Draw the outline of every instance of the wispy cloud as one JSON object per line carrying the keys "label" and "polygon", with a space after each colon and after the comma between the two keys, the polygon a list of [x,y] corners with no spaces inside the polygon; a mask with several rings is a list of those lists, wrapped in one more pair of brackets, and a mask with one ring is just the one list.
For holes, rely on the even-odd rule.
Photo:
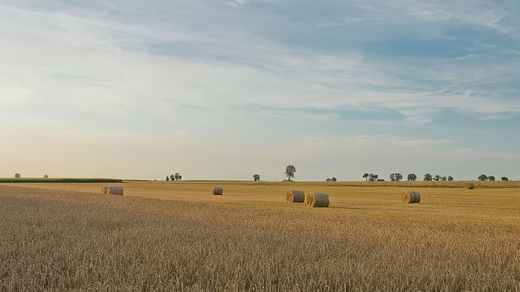
{"label": "wispy cloud", "polygon": [[389,139],[388,142],[393,145],[400,147],[406,148],[415,147],[423,147],[435,145],[440,144],[450,143],[450,141],[446,140],[439,140],[441,141],[431,140],[422,139],[416,140],[403,140]]}
{"label": "wispy cloud", "polygon": [[[242,87],[254,93],[245,98],[255,99],[269,103],[278,101],[293,105],[298,100],[298,106],[317,107],[325,99],[329,106],[348,107],[363,105],[368,106],[388,107],[397,111],[420,124],[431,122],[445,109],[458,108],[462,111],[472,110],[480,114],[488,111],[490,107],[479,102],[471,102],[471,108],[467,106],[468,102],[480,95],[490,100],[499,100],[500,96],[493,95],[491,91],[474,87],[509,73],[490,70],[473,70],[467,65],[436,64],[425,68],[396,63],[391,60],[380,60],[376,62],[361,51],[352,48],[349,52],[323,54],[312,50],[280,44],[257,33],[230,26],[226,27],[228,33],[223,40],[210,37],[211,30],[202,32],[175,22],[158,28],[147,25],[118,23],[95,14],[86,18],[60,12],[50,14],[17,10],[20,14],[37,13],[42,20],[41,41],[57,49],[55,54],[46,56],[46,61],[29,58],[28,62],[60,70],[57,74],[82,77],[86,80],[96,75],[101,86],[114,87],[101,79],[106,74],[118,74],[121,78],[121,83],[128,84],[129,79],[142,77],[133,77],[128,74],[141,75],[143,66],[153,68],[165,60],[171,65],[193,72],[184,76],[200,75],[198,87],[214,93],[215,88],[227,83],[243,101]],[[173,49],[178,44],[188,44],[195,54],[179,63],[181,57],[173,50],[156,60],[146,58],[152,56],[155,47],[164,44]],[[488,118],[515,116],[520,110],[514,105],[508,105],[506,110],[495,105]],[[222,76],[213,82],[212,69],[219,70],[226,67],[240,75],[223,83]],[[80,72],[71,72],[65,64],[70,60],[76,59],[74,55],[89,51],[92,58],[73,60],[82,68]],[[95,72],[100,64],[111,59],[113,72]],[[439,88],[450,88],[450,102],[444,102],[446,94],[436,94]],[[121,69],[121,64],[130,60],[134,68],[140,66],[139,70]],[[207,101],[193,95],[197,90],[182,93],[206,103]],[[152,85],[157,88],[163,88],[160,78]],[[469,99],[465,94],[471,87],[474,93]],[[237,103],[236,98],[227,94],[230,103]],[[194,83],[186,88],[196,88]],[[425,104],[419,109],[417,103]],[[46,66],[54,61],[55,66]],[[153,79],[159,74],[150,74]],[[187,83],[180,79],[179,84]]]}
{"label": "wispy cloud", "polygon": [[384,148],[388,148],[389,146],[399,148],[404,148],[425,149],[430,147],[435,147],[441,144],[448,144],[452,142],[448,140],[439,140],[417,139],[410,139],[391,136],[386,135],[372,136],[361,135],[356,137],[346,139],[344,145],[348,148],[367,148],[371,147]]}
{"label": "wispy cloud", "polygon": [[236,7],[240,5],[244,5],[248,3],[250,1],[246,0],[232,0],[234,1],[230,1],[227,3],[231,6]]}

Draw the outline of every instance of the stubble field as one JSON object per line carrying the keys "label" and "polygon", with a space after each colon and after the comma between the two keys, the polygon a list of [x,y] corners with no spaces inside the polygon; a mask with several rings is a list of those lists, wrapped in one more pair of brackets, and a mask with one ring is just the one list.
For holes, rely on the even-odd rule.
{"label": "stubble field", "polygon": [[[233,291],[520,291],[520,190],[517,183],[482,184],[472,191],[461,188],[456,184],[400,183],[371,184],[313,183],[186,182],[124,182],[125,196],[100,194],[101,184],[0,184],[0,291],[96,290]],[[285,204],[285,193],[292,189],[325,192],[330,196],[330,208],[308,208],[301,204]],[[421,204],[402,204],[401,195],[404,190],[415,190],[421,192]],[[211,189],[214,184],[224,186],[224,196],[212,196]]]}

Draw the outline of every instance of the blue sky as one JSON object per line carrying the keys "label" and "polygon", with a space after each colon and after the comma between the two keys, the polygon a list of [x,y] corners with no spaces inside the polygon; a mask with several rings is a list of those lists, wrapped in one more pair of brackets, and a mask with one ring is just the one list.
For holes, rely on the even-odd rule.
{"label": "blue sky", "polygon": [[26,177],[101,177],[162,179],[168,174],[180,172],[185,179],[251,179],[256,172],[265,180],[283,180],[286,164],[296,165],[296,180],[322,180],[334,176],[341,180],[361,180],[364,172],[374,173],[387,180],[390,172],[415,173],[421,179],[425,173],[453,176],[457,180],[475,179],[481,174],[520,179],[520,70],[520,3],[516,1],[293,1],[289,0],[157,1],[45,1],[5,0],[0,3],[0,159],[0,177],[12,177],[17,172]]}

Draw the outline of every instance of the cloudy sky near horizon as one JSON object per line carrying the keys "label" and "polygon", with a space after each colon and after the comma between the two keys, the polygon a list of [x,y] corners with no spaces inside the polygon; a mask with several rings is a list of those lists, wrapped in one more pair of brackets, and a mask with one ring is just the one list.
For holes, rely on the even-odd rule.
{"label": "cloudy sky near horizon", "polygon": [[265,180],[283,180],[286,164],[296,165],[296,180],[322,180],[334,176],[341,180],[361,180],[364,172],[374,173],[387,180],[391,172],[414,173],[421,179],[425,173],[453,176],[457,180],[476,179],[481,173],[520,180],[520,3],[516,1],[421,1],[399,0],[336,1],[283,0],[67,1],[1,0],[0,8],[0,177],[12,177],[17,171],[24,177],[98,177],[162,179],[168,174],[180,172],[185,179],[251,179],[256,172]]}

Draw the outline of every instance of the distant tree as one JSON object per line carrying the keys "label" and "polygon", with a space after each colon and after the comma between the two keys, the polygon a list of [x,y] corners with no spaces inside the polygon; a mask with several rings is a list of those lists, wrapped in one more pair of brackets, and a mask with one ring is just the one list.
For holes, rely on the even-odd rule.
{"label": "distant tree", "polygon": [[478,178],[479,181],[487,181],[488,179],[488,178],[485,174],[481,174]]}
{"label": "distant tree", "polygon": [[386,181],[383,179],[377,179],[377,181]]}
{"label": "distant tree", "polygon": [[364,173],[363,176],[363,178],[367,179],[365,180],[368,181],[369,175],[368,173]]}
{"label": "distant tree", "polygon": [[333,181],[330,179],[332,178],[327,178],[326,181],[327,182]]}
{"label": "distant tree", "polygon": [[493,176],[488,176],[488,180],[491,181],[495,181],[495,177]]}
{"label": "distant tree", "polygon": [[427,181],[432,181],[433,179],[432,175],[430,173],[426,173],[424,176],[424,179],[422,180]]}
{"label": "distant tree", "polygon": [[45,179],[49,178],[48,177],[48,175],[46,174],[42,177]]}
{"label": "distant tree", "polygon": [[455,179],[451,176],[448,176],[447,180],[449,181],[453,181]]}
{"label": "distant tree", "polygon": [[167,177],[166,175],[166,181],[169,181],[170,180],[168,175]]}
{"label": "distant tree", "polygon": [[182,179],[182,175],[181,177],[180,173],[175,173],[174,177],[177,181]]}
{"label": "distant tree", "polygon": [[433,178],[433,180],[438,181],[441,179],[441,176],[437,174],[437,176],[436,174]]}
{"label": "distant tree", "polygon": [[443,181],[447,181],[447,177],[445,176],[444,176],[440,179]]}
{"label": "distant tree", "polygon": [[413,174],[408,174],[407,180],[410,181],[416,181],[417,177],[416,175],[412,173]]}
{"label": "distant tree", "polygon": [[331,181],[336,182],[337,180],[334,176],[333,178],[332,176]]}
{"label": "distant tree", "polygon": [[368,177],[368,181],[377,181],[378,177],[378,176],[379,175],[370,173]]}
{"label": "distant tree", "polygon": [[260,175],[259,174],[255,174],[253,175],[254,181],[260,181]]}
{"label": "distant tree", "polygon": [[20,173],[16,173],[14,177],[17,178],[21,178],[21,177]]}
{"label": "distant tree", "polygon": [[506,177],[504,176],[500,178],[502,179],[500,180],[505,181],[506,181],[510,180]]}
{"label": "distant tree", "polygon": [[291,181],[291,178],[294,178],[294,175],[296,171],[296,169],[294,165],[288,165],[287,164],[285,173],[289,181]]}
{"label": "distant tree", "polygon": [[175,181],[175,177],[174,174],[171,174],[170,177],[170,181]]}
{"label": "distant tree", "polygon": [[402,180],[403,177],[402,174],[398,173],[392,173],[391,175],[390,173],[390,177],[391,181],[398,181]]}

